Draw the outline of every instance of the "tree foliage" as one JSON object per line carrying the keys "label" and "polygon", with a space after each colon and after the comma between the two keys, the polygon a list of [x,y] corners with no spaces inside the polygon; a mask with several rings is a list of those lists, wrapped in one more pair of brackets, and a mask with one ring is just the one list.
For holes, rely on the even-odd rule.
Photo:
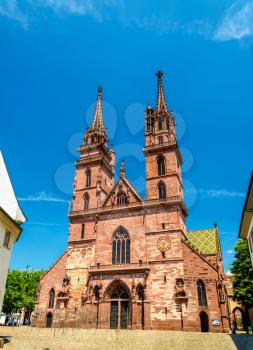
{"label": "tree foliage", "polygon": [[42,271],[29,270],[23,271],[17,270],[9,271],[7,279],[6,288],[3,306],[3,312],[8,313],[17,312],[24,308],[27,310],[33,310],[35,305],[37,287],[42,273]]}
{"label": "tree foliage", "polygon": [[235,275],[233,283],[233,289],[234,297],[236,300],[247,308],[253,305],[253,270],[248,247],[248,244],[246,240],[239,240],[237,244],[234,248],[236,252],[235,255],[235,259],[233,263],[232,262],[232,267],[231,272]]}

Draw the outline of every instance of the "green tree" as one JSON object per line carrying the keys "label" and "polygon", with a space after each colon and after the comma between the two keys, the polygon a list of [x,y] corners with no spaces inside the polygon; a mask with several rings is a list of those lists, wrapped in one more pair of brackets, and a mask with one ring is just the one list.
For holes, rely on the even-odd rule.
{"label": "green tree", "polygon": [[31,311],[34,309],[36,297],[36,292],[37,288],[42,272],[42,271],[29,270],[23,271],[17,270],[9,271],[7,279],[6,288],[3,306],[3,312],[8,313],[17,312],[24,308]]}
{"label": "green tree", "polygon": [[232,267],[231,271],[235,276],[233,282],[233,291],[234,299],[245,307],[245,320],[246,326],[249,326],[249,318],[248,309],[253,306],[253,270],[248,247],[248,244],[246,240],[239,240],[237,244],[234,248],[236,252],[235,255],[235,259],[233,263],[232,262]]}

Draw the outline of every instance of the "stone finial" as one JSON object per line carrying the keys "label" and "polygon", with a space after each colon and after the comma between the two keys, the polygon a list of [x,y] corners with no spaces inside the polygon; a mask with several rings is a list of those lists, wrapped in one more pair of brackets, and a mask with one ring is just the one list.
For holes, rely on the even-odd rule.
{"label": "stone finial", "polygon": [[120,170],[120,175],[121,177],[125,177],[125,169],[124,160],[122,160]]}

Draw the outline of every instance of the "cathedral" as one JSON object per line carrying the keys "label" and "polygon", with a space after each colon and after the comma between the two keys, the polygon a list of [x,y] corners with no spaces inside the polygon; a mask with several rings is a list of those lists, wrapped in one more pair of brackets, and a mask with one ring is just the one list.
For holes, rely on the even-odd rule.
{"label": "cathedral", "polygon": [[119,178],[115,180],[115,153],[112,147],[108,147],[108,134],[104,125],[102,107],[102,88],[98,88],[97,100],[92,123],[85,131],[82,144],[79,148],[80,157],[75,164],[76,170],[73,188],[72,202],[69,208],[69,229],[68,248],[41,278],[37,293],[37,300],[32,322],[33,326],[43,327],[118,328],[128,329],[173,330],[213,332],[228,332],[227,300],[219,236],[217,227],[202,230],[188,231],[186,227],[186,218],[188,213],[184,200],[181,169],[182,159],[176,138],[174,114],[167,107],[163,86],[162,71],[157,71],[157,98],[155,107],[147,106],[144,117],[145,129],[143,150],[146,161],[146,198],[142,197],[128,179],[124,163],[121,164]]}

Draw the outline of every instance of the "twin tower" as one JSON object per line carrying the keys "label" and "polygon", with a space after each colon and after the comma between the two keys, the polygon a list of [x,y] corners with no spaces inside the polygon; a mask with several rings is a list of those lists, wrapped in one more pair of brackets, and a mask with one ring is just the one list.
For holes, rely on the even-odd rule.
{"label": "twin tower", "polygon": [[[158,80],[157,95],[157,99],[155,109],[148,105],[145,112],[145,141],[144,154],[146,158],[146,201],[164,201],[176,199],[184,208],[183,199],[181,169],[182,159],[177,144],[176,140],[174,116],[171,111],[167,108],[163,87],[162,77],[163,73],[159,70],[156,75]],[[88,127],[84,135],[83,144],[79,149],[80,153],[80,160],[76,163],[77,171],[82,168],[82,172],[76,176],[74,187],[73,211],[83,210],[88,211],[100,208],[104,203],[109,193],[114,187],[115,157],[115,153],[112,148],[108,149],[108,135],[104,125],[102,109],[102,88],[99,87],[94,115],[92,125]],[[116,198],[112,206],[120,204],[130,204],[127,194],[122,194],[122,198]],[[124,163],[122,162],[120,173],[121,177],[125,175]]]}

